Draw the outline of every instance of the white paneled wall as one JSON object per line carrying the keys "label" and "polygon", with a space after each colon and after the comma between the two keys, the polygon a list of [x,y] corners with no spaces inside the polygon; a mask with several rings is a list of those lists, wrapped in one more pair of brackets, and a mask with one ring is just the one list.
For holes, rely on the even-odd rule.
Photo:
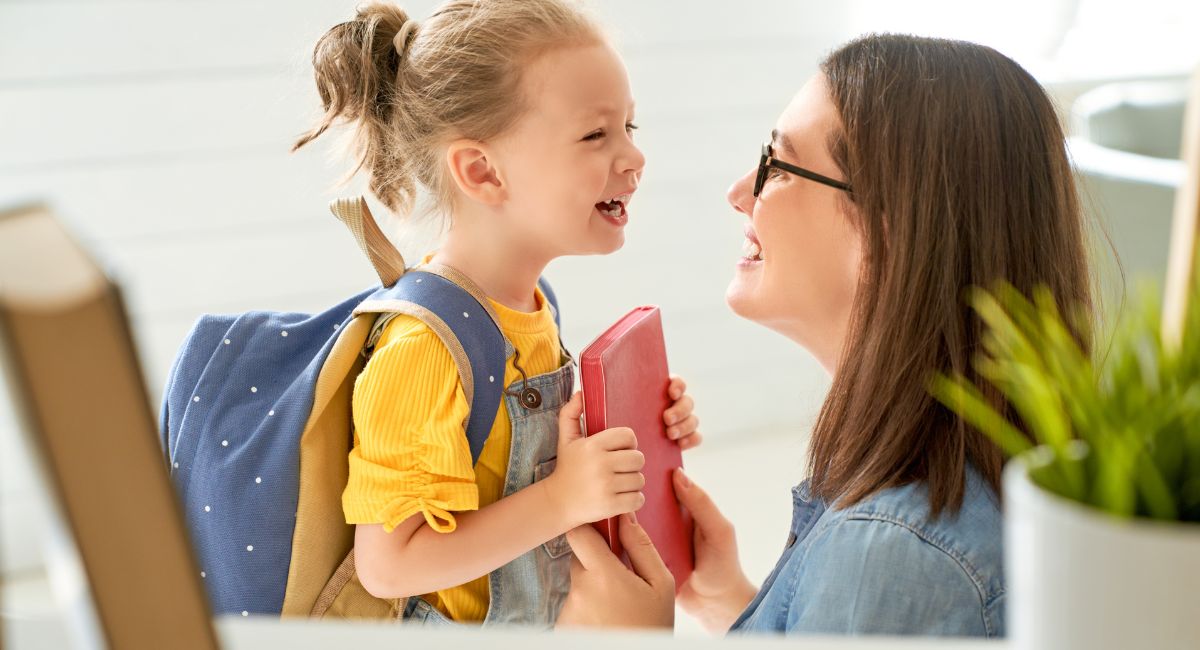
{"label": "white paneled wall", "polygon": [[[253,308],[317,310],[371,283],[374,275],[343,228],[327,211],[328,200],[356,190],[331,188],[346,168],[327,141],[290,156],[289,145],[316,117],[318,107],[309,61],[312,46],[324,30],[353,13],[351,0],[0,0],[0,198],[33,197],[48,200],[107,263],[125,287],[154,400],[177,345],[199,313]],[[576,351],[631,306],[652,303],[663,306],[672,369],[689,379],[708,440],[689,463],[743,529],[743,550],[754,578],[768,571],[786,530],[790,486],[802,473],[804,438],[828,385],[823,372],[809,356],[779,336],[730,315],[722,298],[742,246],[741,224],[723,198],[728,184],[751,167],[776,117],[828,50],[861,30],[887,28],[891,19],[913,30],[913,15],[876,11],[886,4],[868,0],[834,3],[811,0],[705,1],[594,0],[592,6],[612,31],[626,59],[638,104],[639,141],[648,159],[643,186],[633,201],[626,248],[607,258],[562,259],[548,269],[563,304],[565,343]],[[10,575],[36,566],[36,484],[14,436],[10,402],[0,397],[0,448],[3,452],[0,515],[4,531],[3,567]],[[411,260],[429,238],[393,223],[393,232]],[[920,4],[943,33],[945,2]],[[405,2],[418,19],[430,13],[433,1]]]}

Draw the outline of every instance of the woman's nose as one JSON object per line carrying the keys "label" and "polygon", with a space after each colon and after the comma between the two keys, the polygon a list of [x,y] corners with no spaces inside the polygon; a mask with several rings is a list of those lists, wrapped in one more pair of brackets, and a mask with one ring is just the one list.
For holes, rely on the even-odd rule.
{"label": "woman's nose", "polygon": [[752,170],[733,183],[730,187],[727,193],[727,201],[735,210],[748,216],[752,213],[755,200],[752,190],[752,183],[757,170]]}

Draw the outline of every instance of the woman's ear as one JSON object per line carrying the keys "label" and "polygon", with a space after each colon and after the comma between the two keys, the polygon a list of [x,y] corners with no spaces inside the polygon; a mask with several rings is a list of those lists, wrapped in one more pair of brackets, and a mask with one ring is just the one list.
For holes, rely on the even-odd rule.
{"label": "woman's ear", "polygon": [[458,140],[449,145],[446,158],[450,173],[458,189],[469,198],[487,205],[497,205],[507,197],[507,191],[486,146],[480,142],[468,140]]}

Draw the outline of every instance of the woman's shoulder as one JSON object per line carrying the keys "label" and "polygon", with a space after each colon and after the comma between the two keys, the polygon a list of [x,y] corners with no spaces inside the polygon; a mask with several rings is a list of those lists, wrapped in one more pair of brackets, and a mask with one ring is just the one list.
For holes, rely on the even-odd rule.
{"label": "woman's shoulder", "polygon": [[[976,471],[967,471],[967,481],[962,507],[956,512],[944,512],[938,517],[932,517],[926,485],[918,483],[883,490],[852,506],[827,510],[820,525],[822,529],[842,528],[843,538],[847,529],[861,531],[855,538],[868,550],[879,552],[879,545],[905,545],[923,549],[924,562],[942,564],[952,570],[956,568],[979,592],[982,603],[986,606],[1003,598],[1005,591],[1003,572],[1003,520],[998,496]],[[914,554],[910,554],[910,569],[919,572],[926,569]],[[889,529],[893,534],[879,535],[882,529]]]}

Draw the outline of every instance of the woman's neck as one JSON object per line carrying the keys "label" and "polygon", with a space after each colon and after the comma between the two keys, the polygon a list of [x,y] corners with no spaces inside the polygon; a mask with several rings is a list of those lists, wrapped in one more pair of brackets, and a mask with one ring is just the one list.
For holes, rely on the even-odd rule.
{"label": "woman's neck", "polygon": [[535,296],[535,288],[549,260],[544,260],[503,240],[481,233],[475,233],[466,228],[452,228],[432,261],[455,268],[476,283],[487,296],[508,308],[524,312],[535,312],[538,308]]}

